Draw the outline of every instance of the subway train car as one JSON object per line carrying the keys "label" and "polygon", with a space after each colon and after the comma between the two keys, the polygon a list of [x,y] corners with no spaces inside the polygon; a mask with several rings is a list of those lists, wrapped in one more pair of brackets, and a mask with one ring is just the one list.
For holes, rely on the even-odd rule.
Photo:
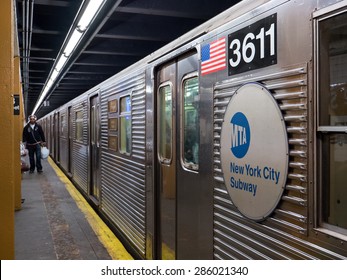
{"label": "subway train car", "polygon": [[40,120],[47,132],[51,156],[126,244],[135,257],[146,259],[347,259],[347,5],[347,1],[327,0],[260,0],[245,0],[155,52],[47,115]]}

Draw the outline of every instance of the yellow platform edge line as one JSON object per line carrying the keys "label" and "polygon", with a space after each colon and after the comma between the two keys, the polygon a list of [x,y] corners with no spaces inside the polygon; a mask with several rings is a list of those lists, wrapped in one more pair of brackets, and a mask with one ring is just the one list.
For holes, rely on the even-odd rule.
{"label": "yellow platform edge line", "polygon": [[59,168],[51,158],[48,158],[48,162],[52,167],[56,173],[60,180],[65,186],[67,190],[76,203],[79,208],[84,214],[91,227],[95,233],[102,244],[103,244],[113,260],[133,260],[133,258],[127,251],[119,240],[114,234],[102,220],[79,192],[76,188],[71,182]]}

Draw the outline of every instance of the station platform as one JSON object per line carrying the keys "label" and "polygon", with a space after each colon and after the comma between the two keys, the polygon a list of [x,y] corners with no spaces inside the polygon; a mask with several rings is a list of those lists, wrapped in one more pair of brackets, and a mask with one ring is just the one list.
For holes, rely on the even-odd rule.
{"label": "station platform", "polygon": [[15,259],[20,260],[126,260],[133,259],[114,234],[100,218],[54,162],[50,158],[42,161],[43,168],[44,172],[40,174],[36,172],[32,174],[26,172],[22,174],[22,209],[15,212]]}

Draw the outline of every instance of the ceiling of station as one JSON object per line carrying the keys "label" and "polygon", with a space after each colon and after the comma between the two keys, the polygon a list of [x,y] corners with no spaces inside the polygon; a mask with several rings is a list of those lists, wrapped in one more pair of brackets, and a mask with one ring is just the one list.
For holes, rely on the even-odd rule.
{"label": "ceiling of station", "polygon": [[[39,117],[45,115],[61,105],[76,97],[89,89],[187,32],[240,1],[235,0],[107,0],[97,17],[82,39],[81,44],[77,47],[58,77],[52,89],[47,96],[47,106],[41,105],[35,114]],[[16,0],[17,23],[19,42],[25,110],[26,114],[30,114],[33,110],[66,37],[71,27],[76,20],[76,16],[81,6],[86,1],[80,0]]]}

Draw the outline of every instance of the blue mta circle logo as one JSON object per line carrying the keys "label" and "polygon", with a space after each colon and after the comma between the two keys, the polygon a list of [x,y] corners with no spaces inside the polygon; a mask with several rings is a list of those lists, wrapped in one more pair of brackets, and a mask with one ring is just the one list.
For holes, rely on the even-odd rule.
{"label": "blue mta circle logo", "polygon": [[231,122],[231,150],[234,156],[238,158],[242,158],[247,154],[250,144],[250,137],[251,139],[250,131],[250,127],[248,121],[246,117],[243,113],[237,111],[231,119],[230,124]]}

